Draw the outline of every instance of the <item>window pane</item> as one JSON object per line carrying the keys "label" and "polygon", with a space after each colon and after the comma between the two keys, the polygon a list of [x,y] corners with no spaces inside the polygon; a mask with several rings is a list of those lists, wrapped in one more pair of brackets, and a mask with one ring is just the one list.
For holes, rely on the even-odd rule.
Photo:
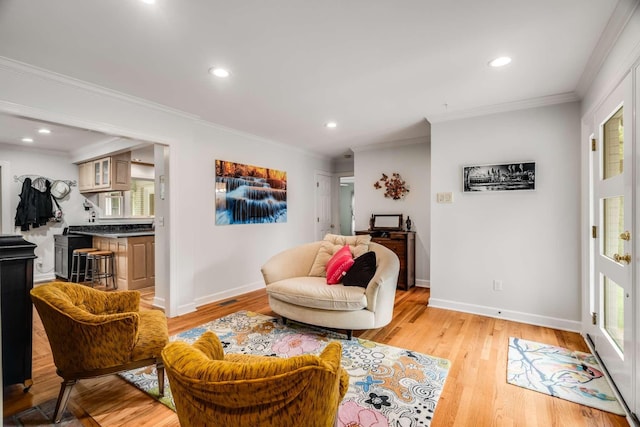
{"label": "window pane", "polygon": [[603,199],[603,225],[604,229],[603,250],[603,254],[609,258],[613,258],[614,254],[624,254],[623,240],[619,238],[624,229],[624,198],[621,196]]}
{"label": "window pane", "polygon": [[154,207],[155,185],[153,180],[137,179],[131,179],[131,212],[132,216],[154,216]]}
{"label": "window pane", "polygon": [[623,167],[624,153],[623,149],[624,145],[623,130],[623,106],[603,125],[603,178],[606,179],[619,175],[623,172]]}
{"label": "window pane", "polygon": [[604,285],[604,328],[613,341],[622,353],[624,350],[624,291],[622,287],[610,279],[605,276],[603,277]]}
{"label": "window pane", "polygon": [[123,217],[123,203],[122,205],[123,197],[122,192],[108,192],[106,193],[100,193],[99,198],[99,206],[103,208],[103,217]]}

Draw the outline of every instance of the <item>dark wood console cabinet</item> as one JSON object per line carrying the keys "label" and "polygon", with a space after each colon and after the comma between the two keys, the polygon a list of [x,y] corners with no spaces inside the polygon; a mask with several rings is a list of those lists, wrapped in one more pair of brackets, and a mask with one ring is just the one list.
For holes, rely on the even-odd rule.
{"label": "dark wood console cabinet", "polygon": [[408,290],[415,285],[415,232],[411,231],[356,231],[357,235],[371,234],[371,241],[382,245],[393,251],[398,257],[400,261],[400,270],[398,280],[397,287],[404,290]]}
{"label": "dark wood console cabinet", "polygon": [[[68,281],[70,277],[72,262],[72,257],[74,249],[87,248],[92,247],[92,237],[78,234],[70,234],[66,235],[54,235],[54,272],[57,277]],[[81,271],[83,271],[84,263],[81,267]]]}
{"label": "dark wood console cabinet", "polygon": [[22,383],[27,391],[33,383],[32,378],[32,303],[30,297],[30,291],[33,286],[33,261],[36,257],[34,253],[36,245],[25,240],[20,236],[0,235],[0,271],[2,338],[2,368],[3,386]]}

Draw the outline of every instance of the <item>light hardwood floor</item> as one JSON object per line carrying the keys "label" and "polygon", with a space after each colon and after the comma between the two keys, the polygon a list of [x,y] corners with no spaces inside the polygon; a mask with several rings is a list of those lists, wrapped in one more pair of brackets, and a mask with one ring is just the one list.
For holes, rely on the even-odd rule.
{"label": "light hardwood floor", "polygon": [[[432,423],[432,427],[469,426],[539,426],[547,427],[610,426],[628,426],[625,418],[507,384],[505,380],[508,339],[512,336],[583,351],[589,351],[580,334],[480,316],[428,307],[429,289],[415,287],[409,291],[397,291],[393,322],[382,329],[353,333],[359,337],[451,360],[451,368]],[[179,426],[175,413],[115,375],[105,377],[80,381],[72,392],[69,407],[85,426]],[[34,309],[33,370],[34,385],[28,393],[23,393],[20,385],[4,388],[4,417],[57,397],[61,380],[56,374],[47,339],[41,323]],[[196,312],[168,320],[170,335],[240,310],[248,310],[274,316],[269,307],[265,291],[260,290],[225,301],[202,306]],[[150,307],[153,293],[152,289],[142,291],[143,306]]]}

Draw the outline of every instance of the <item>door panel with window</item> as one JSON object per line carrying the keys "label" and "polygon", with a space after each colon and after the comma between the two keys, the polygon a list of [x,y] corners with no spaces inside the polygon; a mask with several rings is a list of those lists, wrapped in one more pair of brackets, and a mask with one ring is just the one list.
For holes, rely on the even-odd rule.
{"label": "door panel with window", "polygon": [[594,128],[595,150],[592,154],[591,183],[591,211],[592,223],[596,228],[591,257],[591,281],[592,285],[591,306],[595,314],[595,323],[588,333],[597,351],[625,401],[632,401],[632,387],[631,380],[635,362],[634,331],[632,312],[633,291],[631,257],[633,228],[632,205],[632,186],[631,125],[632,102],[631,80],[628,76],[595,113]]}

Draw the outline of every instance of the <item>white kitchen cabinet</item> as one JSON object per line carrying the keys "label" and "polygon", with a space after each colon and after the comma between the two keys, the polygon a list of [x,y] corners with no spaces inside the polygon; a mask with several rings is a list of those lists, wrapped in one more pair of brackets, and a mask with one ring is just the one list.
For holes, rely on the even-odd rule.
{"label": "white kitchen cabinet", "polygon": [[79,164],[79,189],[81,193],[93,192],[116,191],[126,191],[130,190],[131,173],[130,152],[118,155],[110,156]]}

